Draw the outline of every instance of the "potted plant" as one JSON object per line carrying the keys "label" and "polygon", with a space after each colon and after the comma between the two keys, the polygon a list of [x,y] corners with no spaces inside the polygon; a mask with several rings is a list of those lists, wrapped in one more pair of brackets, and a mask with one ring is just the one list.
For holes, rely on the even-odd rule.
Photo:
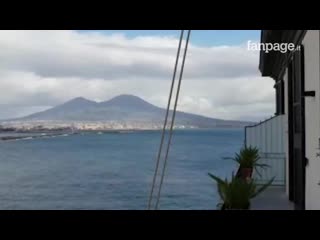
{"label": "potted plant", "polygon": [[236,177],[233,174],[231,181],[226,180],[228,179],[223,180],[216,176],[209,173],[209,176],[217,182],[218,192],[221,199],[222,203],[218,204],[221,210],[246,210],[250,209],[250,199],[254,198],[264,191],[273,182],[274,178],[265,184],[258,187],[254,180],[246,181],[245,179]]}
{"label": "potted plant", "polygon": [[253,168],[260,176],[260,173],[258,169],[259,168],[270,167],[266,164],[262,164],[258,162],[260,158],[259,154],[259,150],[255,147],[243,147],[240,151],[240,153],[236,153],[236,157],[232,159],[235,161],[239,164],[239,168],[237,173],[237,177],[240,177],[247,180],[252,178]]}

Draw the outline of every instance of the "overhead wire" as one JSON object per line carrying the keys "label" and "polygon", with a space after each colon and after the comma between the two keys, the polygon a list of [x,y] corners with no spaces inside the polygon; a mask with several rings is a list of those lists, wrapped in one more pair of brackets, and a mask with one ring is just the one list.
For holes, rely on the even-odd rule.
{"label": "overhead wire", "polygon": [[[161,174],[160,182],[156,198],[155,210],[159,209],[159,203],[164,179],[167,166],[168,157],[170,149],[173,132],[174,122],[175,124],[176,111],[178,103],[179,96],[184,70],[185,62],[187,54],[189,42],[190,38],[191,30],[188,30],[184,51],[183,55],[181,68],[178,83],[173,112],[172,113],[172,118],[169,131],[169,139],[167,145],[166,152],[162,169]],[[162,150],[163,146],[166,127],[170,110],[170,105],[175,81],[177,69],[180,57],[181,46],[183,40],[184,30],[181,30],[180,38],[177,53],[171,86],[169,95],[168,102],[165,119],[162,131],[161,140],[157,158],[156,167],[153,178],[151,190],[148,203],[148,208],[150,211],[152,203],[154,191],[158,174],[161,157]]]}

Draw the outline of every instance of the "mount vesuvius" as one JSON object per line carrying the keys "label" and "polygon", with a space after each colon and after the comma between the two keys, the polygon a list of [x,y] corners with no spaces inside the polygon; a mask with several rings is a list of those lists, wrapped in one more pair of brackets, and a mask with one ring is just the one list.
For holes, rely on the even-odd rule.
{"label": "mount vesuvius", "polygon": [[[130,95],[120,95],[107,101],[101,102],[96,102],[80,97],[71,100],[65,103],[44,111],[32,114],[22,118],[14,119],[16,121],[96,121],[110,121],[130,123],[135,122],[151,124],[162,124],[165,116],[166,110],[151,104],[136,96]],[[194,114],[177,111],[176,116],[175,124],[180,125],[201,128],[233,127],[243,127],[252,124],[252,122],[225,120],[206,117]],[[170,115],[173,113],[170,110]]]}

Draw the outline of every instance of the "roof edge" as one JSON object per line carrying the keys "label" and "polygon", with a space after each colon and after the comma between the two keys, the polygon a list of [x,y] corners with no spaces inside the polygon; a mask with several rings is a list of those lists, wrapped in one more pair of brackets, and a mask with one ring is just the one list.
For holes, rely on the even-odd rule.
{"label": "roof edge", "polygon": [[[273,79],[278,80],[283,77],[285,67],[286,67],[291,56],[294,51],[288,49],[284,52],[272,50],[268,52],[264,48],[260,49],[259,69],[262,75],[273,78]],[[293,43],[295,47],[300,45],[307,31],[308,30],[261,30],[261,36],[260,43],[264,44],[268,43],[273,45],[277,43],[280,44],[289,44]]]}

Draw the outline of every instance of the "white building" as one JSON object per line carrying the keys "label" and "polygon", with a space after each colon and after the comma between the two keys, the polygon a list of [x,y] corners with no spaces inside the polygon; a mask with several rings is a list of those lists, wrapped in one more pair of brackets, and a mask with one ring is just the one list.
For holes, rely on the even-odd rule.
{"label": "white building", "polygon": [[[287,198],[294,203],[295,209],[320,209],[320,57],[320,30],[263,30],[261,34],[261,43],[281,43],[286,44],[293,43],[297,48],[296,50],[283,52],[275,50],[267,53],[262,48],[260,52],[260,63],[259,67],[262,75],[273,78],[275,82],[276,98],[276,110],[275,117],[254,126],[246,129],[246,144],[257,145],[262,149],[269,140],[269,146],[263,150],[276,153],[275,152],[283,150],[285,159],[285,171],[284,176]],[[278,147],[281,150],[274,150]],[[273,163],[273,168],[277,168]]]}

